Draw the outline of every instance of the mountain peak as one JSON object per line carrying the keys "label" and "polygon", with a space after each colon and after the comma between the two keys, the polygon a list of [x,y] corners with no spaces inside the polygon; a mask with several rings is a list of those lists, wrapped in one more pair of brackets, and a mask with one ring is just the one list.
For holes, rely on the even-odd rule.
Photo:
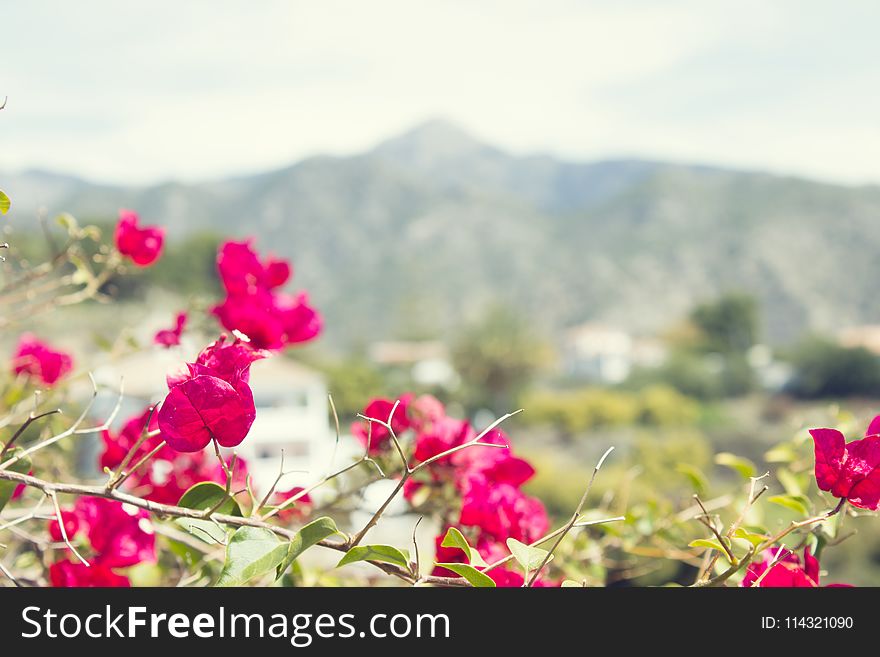
{"label": "mountain peak", "polygon": [[455,123],[442,119],[433,119],[420,124],[400,135],[381,143],[374,149],[373,153],[406,165],[419,167],[434,166],[452,161],[499,152],[496,149],[478,140]]}

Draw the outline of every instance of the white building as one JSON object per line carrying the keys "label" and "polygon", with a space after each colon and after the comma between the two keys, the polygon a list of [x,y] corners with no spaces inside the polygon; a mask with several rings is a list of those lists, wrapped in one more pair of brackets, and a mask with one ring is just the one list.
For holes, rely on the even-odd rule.
{"label": "white building", "polygon": [[328,392],[323,376],[318,372],[290,359],[276,356],[255,362],[251,367],[250,385],[254,395],[256,410],[256,419],[247,437],[238,449],[238,453],[247,460],[256,488],[266,491],[273,483],[281,468],[281,455],[283,450],[285,471],[296,470],[302,471],[287,476],[279,485],[282,490],[295,485],[306,485],[317,481],[329,468],[335,442],[335,435],[330,426]]}
{"label": "white building", "polygon": [[667,350],[661,341],[650,338],[637,338],[622,330],[601,324],[589,322],[569,329],[565,334],[563,348],[563,361],[566,372],[572,376],[598,382],[613,384],[622,382],[627,378],[635,367],[657,367],[663,363],[667,355]]}
{"label": "white building", "polygon": [[448,348],[444,343],[437,341],[380,341],[369,345],[368,358],[377,365],[405,369],[416,383],[450,388],[458,384],[458,377],[452,364]]}

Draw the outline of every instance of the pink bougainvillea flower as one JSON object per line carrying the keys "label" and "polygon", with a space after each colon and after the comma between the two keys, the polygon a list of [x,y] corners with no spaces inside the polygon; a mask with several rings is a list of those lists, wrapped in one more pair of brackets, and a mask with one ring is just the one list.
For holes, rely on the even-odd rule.
{"label": "pink bougainvillea flower", "polygon": [[505,483],[515,487],[521,486],[533,476],[535,472],[534,468],[526,461],[513,455],[509,447],[510,442],[506,435],[500,430],[494,430],[489,432],[480,439],[481,443],[503,446],[508,448],[476,446],[461,450],[452,455],[451,459],[457,470],[459,487],[467,487],[467,480],[476,477],[480,477],[490,482],[499,483]]}
{"label": "pink bougainvillea flower", "polygon": [[403,498],[412,503],[413,503],[416,494],[423,489],[426,484],[413,478],[409,478],[404,482],[403,491]]}
{"label": "pink bougainvillea flower", "polygon": [[[428,424],[428,429],[418,434],[415,443],[414,458],[419,461],[425,461],[462,444],[474,438],[476,434],[468,421],[446,417],[442,417],[434,420]],[[438,465],[449,463],[454,454],[435,461]],[[468,451],[464,449],[460,453]]]}
{"label": "pink bougainvillea flower", "polygon": [[134,211],[122,209],[119,214],[119,219],[115,233],[115,242],[117,249],[122,255],[126,256],[139,266],[144,267],[151,265],[160,257],[163,245],[165,229],[161,227],[151,226],[138,228],[139,217]]}
{"label": "pink bougainvillea flower", "polygon": [[[819,562],[811,553],[809,548],[805,548],[803,561],[795,554],[783,547],[776,550],[766,550],[763,562],[750,564],[741,584],[744,587],[818,587],[820,573]],[[828,586],[834,587],[849,586],[837,584]],[[771,567],[775,560],[776,564]]]}
{"label": "pink bougainvillea flower", "polygon": [[[158,428],[157,414],[152,407],[148,407],[139,414],[127,420],[118,434],[114,435],[112,431],[106,430],[102,432],[102,440],[104,444],[104,450],[99,459],[100,467],[114,469],[120,465],[128,452],[134,447],[144,431],[153,431]],[[146,439],[133,456],[134,463],[161,443],[161,436],[153,436]]]}
{"label": "pink bougainvillea flower", "polygon": [[175,327],[170,329],[163,329],[158,331],[153,338],[153,343],[168,348],[180,345],[181,337],[187,321],[187,313],[181,312],[175,317]]}
{"label": "pink bougainvillea flower", "polygon": [[95,563],[88,566],[82,563],[64,560],[51,564],[49,570],[49,577],[52,587],[130,587],[130,580],[126,576],[115,573],[110,567],[99,563]]}
{"label": "pink bougainvillea flower", "polygon": [[413,429],[418,432],[428,431],[434,423],[439,421],[446,417],[445,407],[438,399],[431,395],[424,394],[414,399],[409,405],[408,412]]}
{"label": "pink bougainvillea flower", "polygon": [[168,377],[169,392],[163,403],[158,416],[158,424],[164,438],[173,449],[180,452],[194,452],[202,450],[213,440],[223,447],[234,447],[241,443],[246,436],[256,416],[253,395],[248,384],[250,364],[266,356],[265,352],[251,349],[248,344],[237,339],[228,344],[224,335],[201,352],[195,363],[190,363],[186,372]]}
{"label": "pink bougainvillea flower", "polygon": [[213,440],[225,447],[234,447],[241,443],[246,436],[256,416],[253,398],[247,385],[243,383],[236,387],[215,376],[198,375],[172,388],[164,400],[159,415],[159,425],[168,444],[177,451],[190,452],[202,450]]}
{"label": "pink bougainvillea flower", "polygon": [[246,335],[257,348],[279,350],[289,345],[306,342],[316,337],[322,329],[322,321],[320,315],[310,306],[307,295],[303,293],[295,297],[290,297],[267,290],[260,290],[253,293],[237,295],[230,294],[224,301],[213,308],[212,312],[224,327],[230,330],[237,330]]}
{"label": "pink bougainvillea flower", "polygon": [[229,294],[236,295],[249,294],[262,289],[269,290],[282,286],[290,278],[292,271],[288,262],[270,256],[263,263],[252,246],[252,238],[241,242],[228,241],[221,245],[218,251],[217,266],[221,281]]}
{"label": "pink bougainvillea flower", "polygon": [[[73,511],[62,510],[61,515],[64,525],[64,529],[67,535],[68,540],[73,540],[79,530],[81,525],[79,515]],[[60,525],[57,519],[49,522],[49,534],[53,541],[58,542],[63,541],[64,537],[61,531]]]}
{"label": "pink bougainvillea flower", "polygon": [[[278,512],[277,517],[284,522],[295,521],[301,521],[309,516],[311,512],[313,501],[309,494],[305,493],[290,505]],[[300,494],[306,489],[298,486],[285,491],[279,491],[275,493],[272,499],[272,504],[279,505],[295,495]]]}
{"label": "pink bougainvillea flower", "polygon": [[829,492],[836,497],[847,500],[856,507],[872,510],[876,510],[880,501],[880,423],[879,416],[872,421],[865,438],[847,443],[843,434],[835,429],[824,428],[812,429],[810,433],[814,439],[815,449],[815,474],[818,486],[821,490]]}
{"label": "pink bougainvillea flower", "polygon": [[17,375],[25,375],[33,378],[48,386],[52,386],[72,369],[72,358],[68,353],[56,350],[30,333],[26,333],[21,336],[12,361],[13,372]]}
{"label": "pink bougainvillea flower", "polygon": [[203,350],[198,356],[194,365],[193,375],[198,374],[206,374],[218,377],[235,386],[249,381],[250,367],[256,361],[266,358],[269,354],[265,351],[253,348],[249,343],[236,339],[227,344],[227,336],[223,333],[218,339]]}
{"label": "pink bougainvillea flower", "polygon": [[[353,424],[351,428],[352,434],[365,446],[369,443],[369,455],[377,455],[390,446],[390,432],[386,427],[378,423],[362,420]],[[395,401],[383,398],[377,398],[370,401],[361,414],[367,417],[388,423]],[[395,434],[399,436],[410,427],[410,422],[407,416],[407,407],[413,397],[410,393],[401,397],[390,423]]]}
{"label": "pink bougainvillea flower", "polygon": [[509,484],[491,483],[482,478],[475,478],[470,480],[468,487],[463,493],[460,524],[479,527],[482,532],[501,542],[510,537],[525,543],[529,543],[541,537],[549,528],[549,520],[543,504],[538,500],[525,494],[518,488]]}
{"label": "pink bougainvillea flower", "polygon": [[102,498],[82,497],[76,503],[74,509],[80,521],[85,527],[85,531],[91,544],[97,555],[96,562],[109,567],[128,567],[139,563],[156,561],[155,536],[147,511],[130,505]]}
{"label": "pink bougainvillea flower", "polygon": [[[53,586],[77,587],[94,586],[130,586],[128,578],[117,573],[112,569],[129,567],[144,562],[151,563],[156,561],[155,537],[149,515],[145,510],[113,500],[91,497],[83,497],[78,499],[73,509],[61,511],[67,538],[73,540],[75,536],[85,534],[94,554],[89,557],[89,566],[65,559],[50,565],[50,581]],[[63,539],[58,523],[54,521],[49,523],[49,531],[53,540],[59,541]]]}
{"label": "pink bougainvillea flower", "polygon": [[218,271],[227,294],[227,298],[211,310],[225,328],[246,334],[255,347],[276,350],[298,343],[306,342],[316,337],[322,329],[322,317],[310,306],[306,293],[290,296],[277,291],[291,276],[291,266],[285,261],[269,257],[262,262],[252,246],[252,239],[241,242],[226,241],[219,249],[217,263]]}

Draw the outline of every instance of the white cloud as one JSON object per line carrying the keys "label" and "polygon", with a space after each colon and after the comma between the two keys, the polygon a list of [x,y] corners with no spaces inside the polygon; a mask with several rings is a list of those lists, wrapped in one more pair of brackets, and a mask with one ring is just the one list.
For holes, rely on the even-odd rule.
{"label": "white cloud", "polygon": [[773,169],[853,182],[877,179],[880,139],[876,126],[877,45],[869,30],[880,13],[871,5],[740,2],[496,2],[375,0],[371,2],[161,2],[139,5],[92,1],[66,4],[20,3],[6,10],[0,93],[10,95],[9,107],[0,116],[0,168],[43,166],[108,180],[196,179],[270,168],[316,152],[354,153],[426,119],[441,116],[456,120],[479,136],[514,151],[550,150],[581,159],[627,154]]}

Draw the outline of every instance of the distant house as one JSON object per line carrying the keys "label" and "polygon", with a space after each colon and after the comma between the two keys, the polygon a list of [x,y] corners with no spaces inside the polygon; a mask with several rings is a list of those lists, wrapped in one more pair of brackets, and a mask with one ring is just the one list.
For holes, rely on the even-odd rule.
{"label": "distant house", "polygon": [[636,367],[657,367],[665,361],[667,354],[666,346],[659,340],[652,338],[634,337],[625,331],[599,323],[588,322],[569,329],[564,335],[562,352],[564,369],[571,377],[602,383],[613,384],[623,382]]}
{"label": "distant house", "polygon": [[[317,481],[329,467],[336,438],[330,428],[327,388],[322,374],[294,361],[277,355],[252,364],[250,382],[256,408],[256,419],[247,437],[235,451],[247,461],[255,489],[265,491],[272,485],[281,468],[281,453],[284,452],[284,469],[302,471],[287,476],[278,486],[284,489]],[[98,370],[95,377],[102,383],[117,389],[120,377],[124,380],[125,401],[119,415],[122,419],[142,410],[148,404],[161,401],[167,392],[166,374],[179,368],[185,357],[177,350],[152,349],[126,358]],[[346,455],[339,452],[340,464]]]}
{"label": "distant house", "polygon": [[371,344],[368,350],[368,358],[377,365],[406,369],[414,381],[419,384],[449,387],[457,383],[457,375],[452,365],[448,348],[444,343],[437,341],[382,341]]}

